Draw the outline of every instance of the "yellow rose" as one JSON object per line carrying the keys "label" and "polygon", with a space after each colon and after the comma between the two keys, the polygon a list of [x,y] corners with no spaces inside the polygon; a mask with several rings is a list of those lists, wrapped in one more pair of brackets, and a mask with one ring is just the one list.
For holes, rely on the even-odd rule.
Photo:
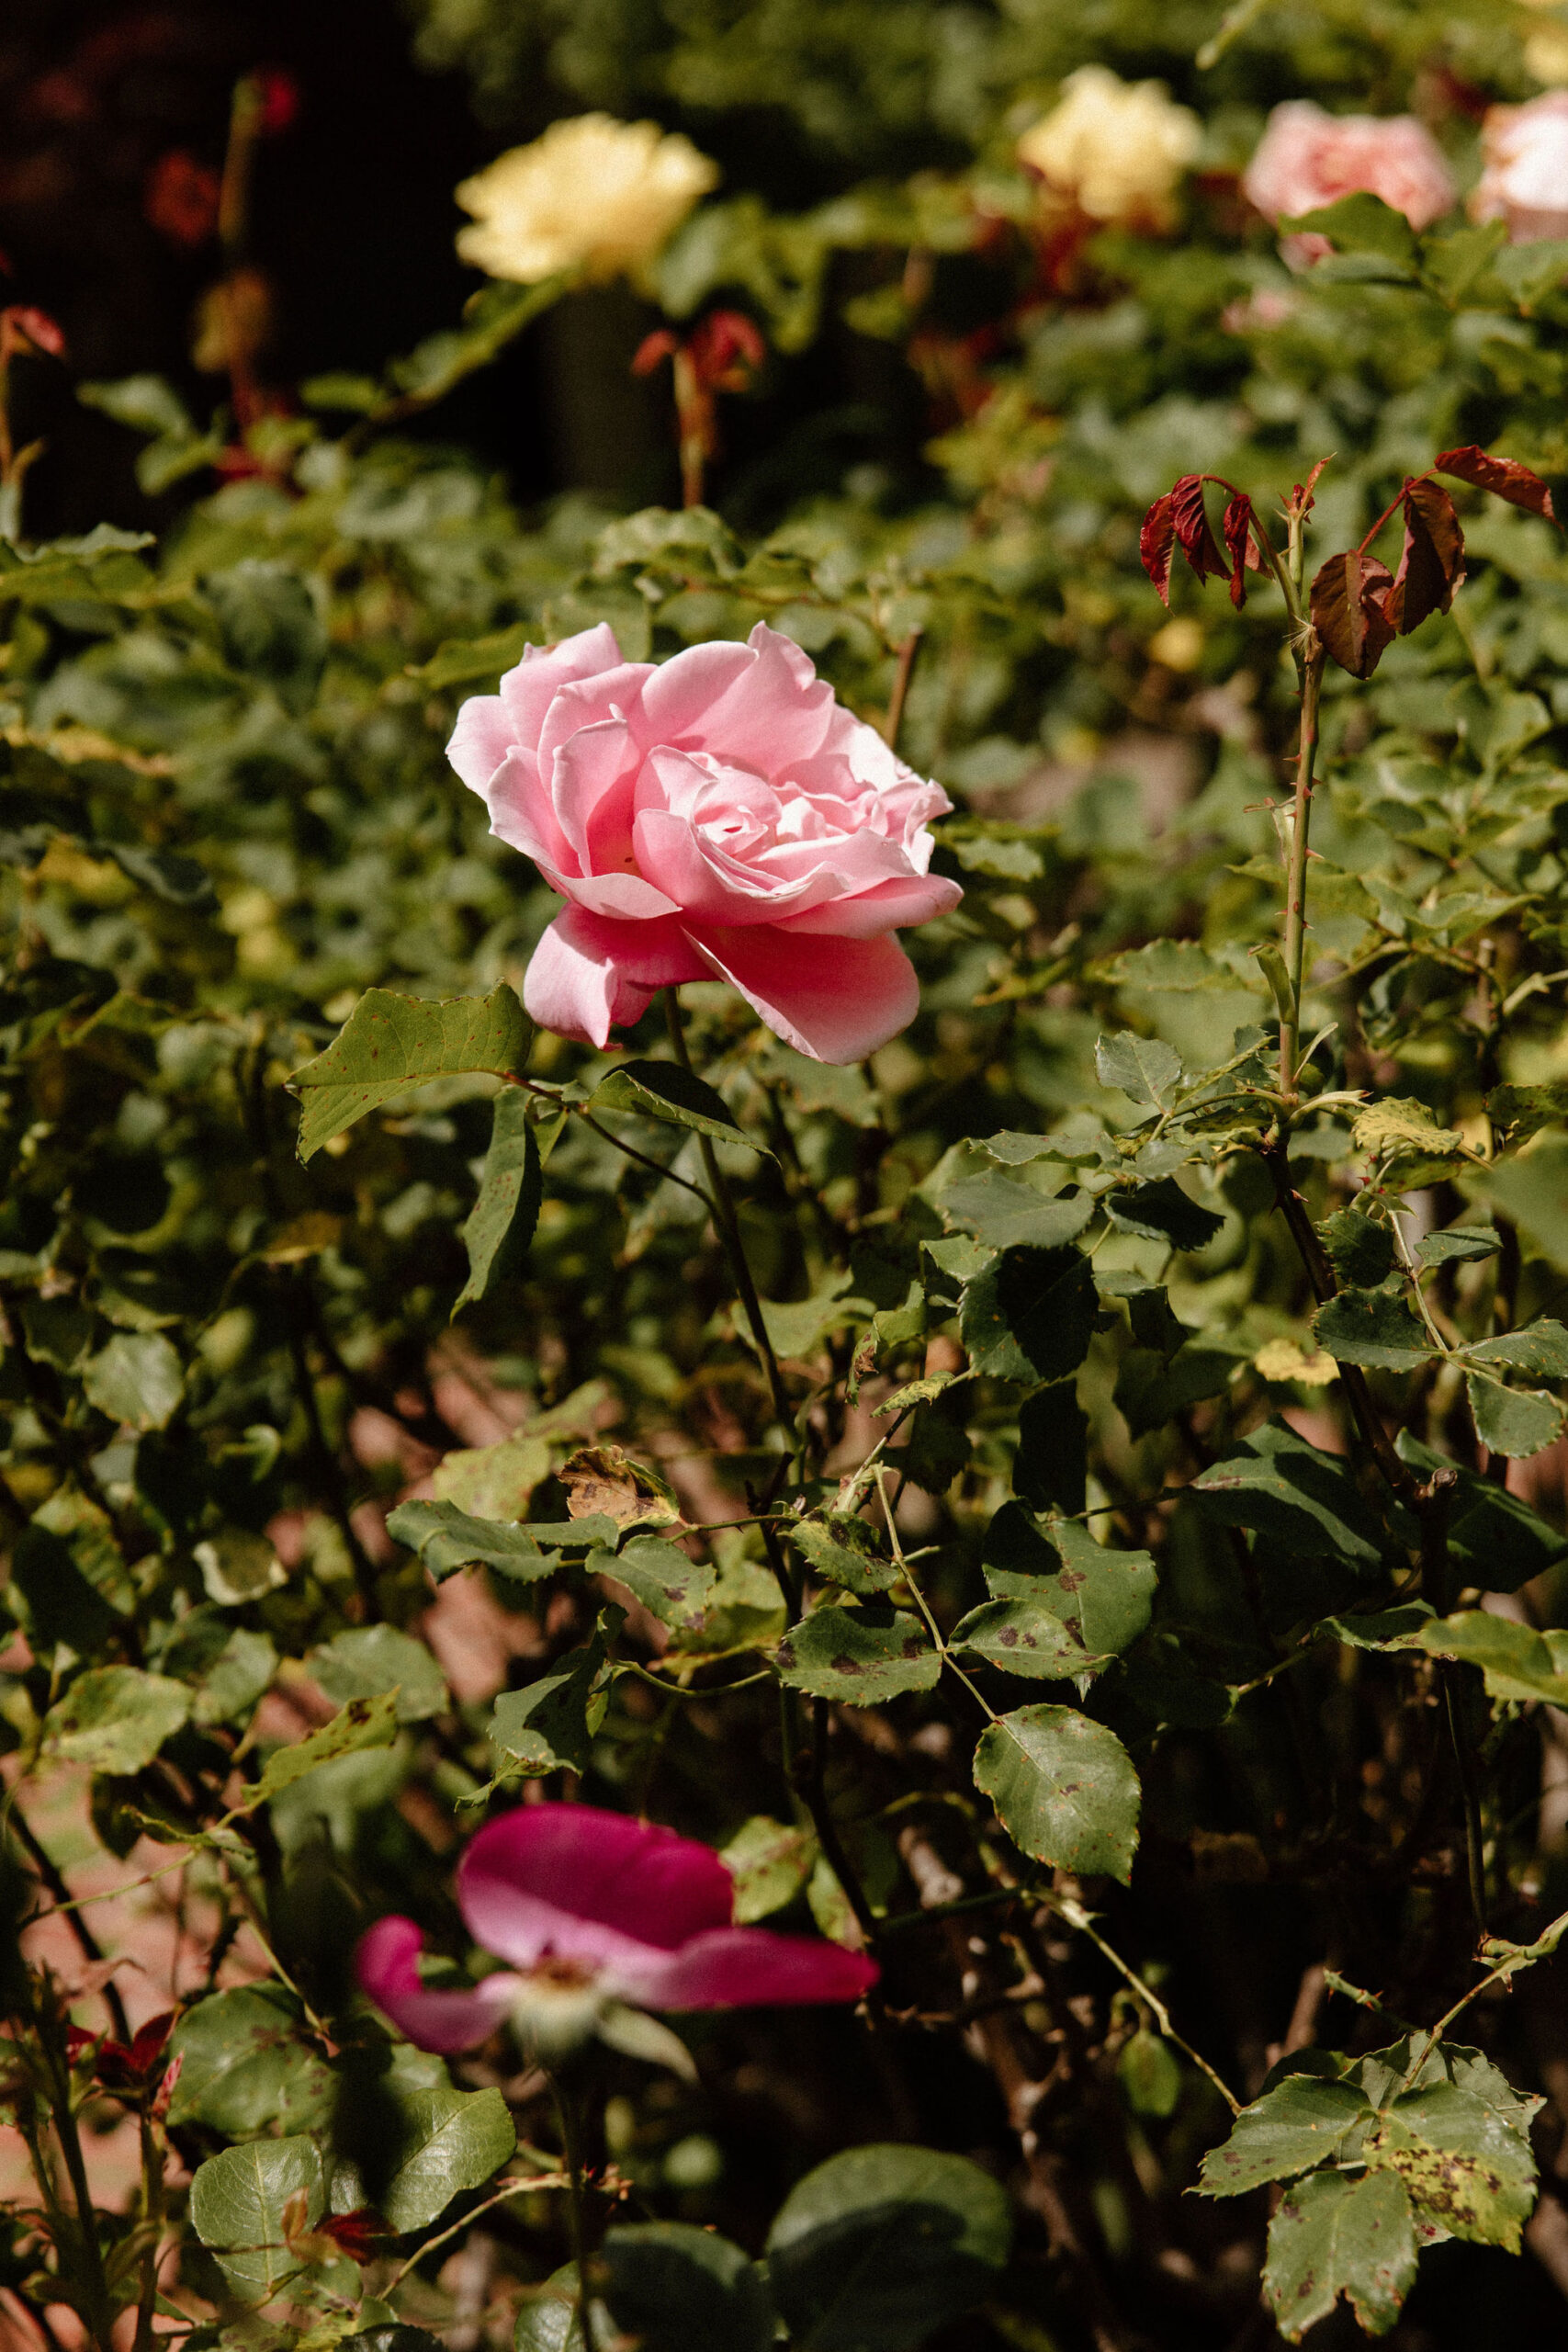
{"label": "yellow rose", "polygon": [[459,256],[498,278],[529,285],[574,268],[600,281],[636,269],[655,255],[701,196],[718,183],[718,168],[681,134],[666,134],[652,121],[625,124],[604,114],[592,114],[554,123],[538,141],[508,152],[457,188],[457,200],[476,219],[457,236]]}
{"label": "yellow rose", "polygon": [[1057,107],[1023,134],[1017,145],[1018,159],[1095,220],[1162,225],[1169,217],[1171,198],[1181,175],[1198,154],[1202,127],[1193,112],[1172,102],[1164,85],[1153,80],[1129,85],[1102,65],[1087,65],[1066,78]]}

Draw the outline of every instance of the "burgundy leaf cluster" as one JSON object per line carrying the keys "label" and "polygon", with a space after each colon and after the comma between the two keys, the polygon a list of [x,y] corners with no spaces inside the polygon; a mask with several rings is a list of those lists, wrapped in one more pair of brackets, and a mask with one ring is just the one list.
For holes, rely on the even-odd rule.
{"label": "burgundy leaf cluster", "polygon": [[1261,534],[1250,499],[1223,480],[1219,485],[1230,492],[1217,540],[1208,518],[1204,497],[1205,482],[1217,478],[1191,474],[1179,479],[1169,492],[1156,502],[1145,515],[1140,537],[1140,553],[1144,567],[1163,602],[1168,606],[1170,569],[1178,547],[1200,582],[1214,576],[1229,581],[1232,604],[1239,610],[1246,601],[1246,571],[1265,569],[1258,544]]}
{"label": "burgundy leaf cluster", "polygon": [[[1404,533],[1398,570],[1393,573],[1366,546],[1328,559],[1314,577],[1310,593],[1310,616],[1320,640],[1336,663],[1359,679],[1370,677],[1393,637],[1408,635],[1434,612],[1448,612],[1465,575],[1465,548],[1460,519],[1449,493],[1430,474],[1405,481],[1396,504],[1403,512]],[[1473,446],[1441,452],[1433,469],[1492,492],[1526,510],[1555,522],[1550,490],[1539,477],[1517,461],[1492,458]]]}

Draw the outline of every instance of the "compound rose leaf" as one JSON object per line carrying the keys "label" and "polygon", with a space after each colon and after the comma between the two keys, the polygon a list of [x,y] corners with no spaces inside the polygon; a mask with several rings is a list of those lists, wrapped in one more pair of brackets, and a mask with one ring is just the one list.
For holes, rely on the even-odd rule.
{"label": "compound rose leaf", "polygon": [[1492,457],[1472,444],[1440,453],[1435,461],[1436,469],[1493,493],[1517,506],[1553,522],[1557,520],[1549,487],[1536,473],[1517,461]]}

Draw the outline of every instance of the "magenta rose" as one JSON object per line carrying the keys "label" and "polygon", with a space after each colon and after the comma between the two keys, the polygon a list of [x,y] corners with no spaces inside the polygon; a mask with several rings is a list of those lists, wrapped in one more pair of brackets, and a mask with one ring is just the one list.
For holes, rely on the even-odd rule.
{"label": "magenta rose", "polygon": [[[1312,101],[1297,100],[1276,106],[1241,181],[1244,194],[1272,222],[1324,208],[1352,193],[1369,192],[1404,215],[1413,229],[1422,230],[1452,209],[1458,190],[1445,158],[1426,127],[1413,117],[1332,116]],[[1332,249],[1325,238],[1310,233],[1286,240],[1286,257],[1299,266],[1321,258]]]}
{"label": "magenta rose", "polygon": [[1553,89],[1520,106],[1496,106],[1488,109],[1482,128],[1483,173],[1469,202],[1476,220],[1505,220],[1511,243],[1568,238],[1568,90]]}
{"label": "magenta rose", "polygon": [[595,2035],[622,2047],[636,2046],[623,2027],[627,2010],[694,2011],[758,2005],[799,2005],[858,2000],[877,1979],[875,1962],[833,1943],[731,1925],[734,1882],[714,1849],[666,1829],[587,1805],[547,1803],[521,1807],[482,1827],[468,1845],[457,1871],[457,1901],[474,1940],[509,1964],[467,1990],[426,1988],[416,1970],[423,1938],[414,1922],[399,1915],[383,1917],[362,1938],[355,1964],[359,1985],[411,2041],[446,2054],[475,2047],[510,2018],[526,2047],[548,2057]]}
{"label": "magenta rose", "polygon": [[734,987],[776,1035],[814,1059],[841,1063],[860,1059],[905,1028],[918,1009],[917,978],[894,933],[952,910],[963,895],[956,883],[930,876],[930,820],[952,806],[944,793],[900,763],[872,727],[842,709],[794,641],[759,624],[748,641],[695,645],[660,665],[625,662],[608,625],[527,653],[493,695],[465,702],[447,751],[457,773],[488,804],[494,835],[526,854],[568,903],[545,933],[529,965],[523,995],[530,1015],[547,1029],[604,1047],[612,1027],[638,1020],[658,988],[716,977]]}

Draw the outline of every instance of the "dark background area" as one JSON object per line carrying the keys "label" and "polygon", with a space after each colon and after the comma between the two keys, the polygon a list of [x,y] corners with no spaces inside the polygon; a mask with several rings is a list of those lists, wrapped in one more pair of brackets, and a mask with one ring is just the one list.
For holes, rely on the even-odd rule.
{"label": "dark background area", "polygon": [[[5,0],[0,12],[0,249],[8,269],[3,297],[49,311],[66,334],[67,363],[24,358],[13,372],[16,435],[48,443],[27,488],[28,537],[84,531],[100,520],[159,529],[213,479],[202,474],[152,500],[136,487],[136,436],[75,400],[75,383],[149,372],[168,378],[203,424],[226,389],[191,365],[193,310],[220,268],[216,245],[183,246],[147,218],[149,184],[160,159],[176,152],[220,166],[234,80],[253,67],[284,68],[299,88],[298,118],[258,151],[249,250],[277,292],[276,334],[261,372],[282,393],[321,370],[370,371],[455,319],[481,280],[456,258],[457,182],[557,114],[581,111],[581,101],[539,85],[528,122],[480,123],[463,76],[423,72],[410,57],[408,24],[393,0]],[[634,505],[679,497],[666,377],[634,381],[629,359],[658,315],[622,288],[573,297],[413,429],[493,461],[524,505],[571,488]],[[806,356],[769,369],[757,398],[725,402],[725,453],[713,491],[750,523],[810,488],[837,489],[849,464],[915,461],[926,418],[916,384],[889,347],[831,326]],[[719,144],[728,187],[779,178],[778,140],[759,124],[744,155],[723,153],[735,133]]]}

